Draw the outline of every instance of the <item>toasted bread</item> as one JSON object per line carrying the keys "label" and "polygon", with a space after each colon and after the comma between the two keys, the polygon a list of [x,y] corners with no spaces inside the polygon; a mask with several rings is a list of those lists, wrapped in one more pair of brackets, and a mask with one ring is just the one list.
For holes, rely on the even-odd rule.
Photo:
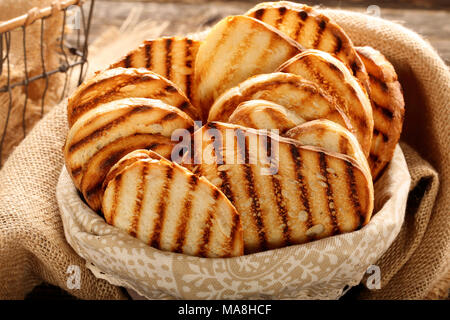
{"label": "toasted bread", "polygon": [[285,1],[280,1],[276,2],[268,2],[260,3],[245,14],[264,22],[278,29],[283,33],[295,40],[304,47],[308,49],[316,49],[336,55],[341,60],[345,63],[355,77],[357,77],[366,90],[368,90],[368,77],[364,65],[361,60],[356,51],[351,40],[340,26],[320,11],[306,5]]}
{"label": "toasted bread", "polygon": [[192,130],[194,123],[189,116],[177,108],[168,105],[158,100],[142,98],[130,98],[113,101],[102,105],[86,113],[78,119],[69,131],[64,149],[66,166],[76,186],[80,189],[91,208],[95,210],[99,210],[102,191],[100,187],[104,178],[109,170],[120,157],[135,148],[150,148],[158,151],[165,155],[170,155],[172,145],[171,136],[174,130],[181,128]]}
{"label": "toasted bread", "polygon": [[308,121],[323,118],[331,120],[351,129],[350,120],[331,96],[318,85],[297,75],[277,72],[269,74],[257,75],[243,82],[236,87],[230,89],[218,98],[210,110],[209,121],[215,121],[228,122],[229,117],[239,104],[248,100],[261,99],[273,102],[286,108],[289,112],[297,117]]}
{"label": "toasted bread", "polygon": [[137,157],[133,159],[134,154],[127,155],[126,165],[118,165],[122,168],[109,181],[106,187],[102,203],[102,207],[105,219],[108,223],[126,231],[131,235],[158,249],[196,256],[211,257],[228,257],[239,256],[243,254],[243,237],[239,214],[223,193],[204,178],[198,177],[188,170],[149,151],[147,158],[143,157],[145,150],[139,150]]}
{"label": "toasted bread", "polygon": [[299,142],[303,145],[320,147],[328,151],[344,154],[354,158],[357,161],[361,168],[365,169],[368,176],[371,176],[367,160],[363,153],[359,144],[354,135],[337,123],[327,120],[322,119],[310,121],[292,128],[285,133],[284,136],[295,140]]}
{"label": "toasted bread", "polygon": [[125,68],[146,68],[162,76],[176,84],[179,89],[184,92],[189,99],[192,100],[192,86],[193,82],[195,58],[201,42],[185,37],[164,37],[158,39],[146,40],[137,48],[129,53],[117,62],[111,65],[110,68],[124,67]]}
{"label": "toasted bread", "polygon": [[370,47],[356,47],[357,51],[363,62],[369,75],[370,95],[373,111],[374,125],[373,136],[369,159],[369,164],[371,168],[374,179],[378,177],[385,166],[392,159],[395,147],[400,138],[404,117],[405,109],[405,105],[401,86],[397,78],[397,75],[393,66],[380,52]]}
{"label": "toasted bread", "polygon": [[137,149],[149,149],[158,153],[165,157],[170,159],[172,150],[176,143],[170,137],[166,137],[159,134],[147,133],[137,133],[120,138],[112,142],[101,149],[84,164],[85,169],[81,176],[80,189],[87,203],[95,210],[100,209],[103,190],[101,187],[105,177],[112,165],[127,154]]}
{"label": "toasted bread", "polygon": [[[236,125],[217,122],[211,122],[196,131],[194,135],[201,135],[202,143],[195,144],[189,160],[183,159],[187,166],[193,168],[198,175],[202,175],[222,190],[234,205],[240,214],[244,233],[244,244],[246,253],[281,247],[287,245],[302,243],[341,233],[353,231],[369,221],[373,207],[373,187],[371,179],[352,157],[311,146],[303,146],[295,140]],[[278,169],[276,174],[268,174],[267,165],[277,164]],[[269,146],[272,159],[267,159]],[[258,150],[251,149],[251,145],[258,146]],[[213,153],[211,149],[212,145],[216,145]],[[244,136],[245,140],[236,136]],[[228,162],[231,160],[244,160]]]}
{"label": "toasted bread", "polygon": [[115,100],[132,97],[135,98],[145,98],[158,99],[185,112],[194,119],[199,119],[197,111],[191,104],[186,96],[178,89],[174,83],[157,74],[146,69],[124,68],[117,68],[104,71],[99,73],[79,86],[69,99],[67,108],[69,127],[73,125],[77,119],[90,110],[102,104]]}
{"label": "toasted bread", "polygon": [[272,72],[282,63],[301,51],[301,46],[269,25],[247,16],[231,16],[222,20],[214,26],[200,46],[195,63],[195,82],[196,90],[194,104],[202,110],[203,119],[207,119],[210,108],[216,98],[228,89],[254,75]]}
{"label": "toasted bread", "polygon": [[229,118],[228,123],[232,123],[251,128],[260,129],[277,129],[282,133],[306,121],[293,112],[291,112],[286,108],[278,104],[273,103],[266,100],[250,100],[240,104],[234,111]]}
{"label": "toasted bread", "polygon": [[[118,173],[124,169],[129,165],[132,164],[139,159],[148,159],[150,154],[148,149],[140,149],[138,148],[128,153],[124,156],[112,166],[103,181],[102,188],[104,192],[108,184]],[[151,153],[151,158],[158,160],[164,158],[168,159],[169,158],[164,156],[157,152]]]}
{"label": "toasted bread", "polygon": [[361,167],[365,169],[367,174],[370,175],[370,171],[367,161],[355,136],[342,126],[332,121],[324,119],[314,120],[305,122],[305,119],[299,119],[280,105],[274,104],[264,100],[250,100],[239,105],[230,117],[228,123],[235,124],[250,128],[271,130],[278,129],[280,134],[285,137],[293,139],[299,142],[303,145],[320,147],[328,151],[344,154],[354,158]]}
{"label": "toasted bread", "polygon": [[366,157],[369,155],[373,129],[373,121],[372,110],[369,98],[366,93],[361,87],[342,62],[325,52],[314,50],[307,50],[299,54],[280,66],[279,71],[291,73],[299,75],[318,84],[329,93],[351,121],[351,131],[357,138]]}

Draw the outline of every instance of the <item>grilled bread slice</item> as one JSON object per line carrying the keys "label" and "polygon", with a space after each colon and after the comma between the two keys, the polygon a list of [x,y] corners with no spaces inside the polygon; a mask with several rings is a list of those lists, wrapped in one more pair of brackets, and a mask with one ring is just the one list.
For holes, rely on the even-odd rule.
{"label": "grilled bread slice", "polygon": [[129,98],[114,101],[101,105],[85,114],[77,120],[69,131],[64,149],[66,166],[76,185],[81,191],[90,207],[97,211],[100,207],[102,192],[101,186],[104,179],[109,170],[119,158],[134,148],[148,148],[156,150],[164,155],[170,156],[172,146],[171,135],[177,129],[182,128],[193,131],[194,122],[190,117],[177,108],[168,105],[158,100],[142,98]]}
{"label": "grilled bread slice", "polygon": [[[243,237],[239,214],[223,193],[204,178],[199,177],[181,166],[169,161],[150,151],[139,150],[134,158],[135,153],[128,155],[125,164],[118,164],[119,169],[110,179],[106,187],[102,203],[102,207],[105,219],[108,223],[126,231],[131,235],[158,249],[196,256],[209,257],[231,257],[243,255]],[[147,157],[143,156],[147,151]]]}
{"label": "grilled bread slice", "polygon": [[100,105],[114,100],[132,97],[137,98],[147,98],[158,99],[185,112],[194,119],[198,119],[198,114],[195,108],[191,104],[186,96],[178,89],[174,83],[157,74],[146,69],[126,68],[117,68],[101,72],[81,85],[68,100],[68,120],[70,128],[84,113],[95,108]]}
{"label": "grilled bread slice", "polygon": [[[188,166],[194,168],[196,174],[204,176],[223,191],[240,213],[244,234],[245,253],[249,253],[294,244],[302,243],[336,234],[353,231],[369,221],[373,207],[373,189],[372,180],[352,157],[332,152],[313,146],[303,146],[295,140],[236,125],[217,122],[211,122],[195,132],[194,136],[201,135],[202,143],[195,144]],[[278,168],[274,171],[267,170],[267,166]]]}
{"label": "grilled bread slice", "polygon": [[210,111],[209,117],[208,121],[215,121],[228,122],[229,117],[238,106],[243,102],[256,99],[262,99],[276,103],[284,107],[292,114],[307,121],[324,118],[334,121],[350,129],[352,128],[349,119],[329,94],[318,85],[299,76],[293,74],[276,72],[276,73],[257,75],[243,82],[236,87],[230,89],[217,99]]}
{"label": "grilled bread slice", "polygon": [[356,47],[357,51],[366,67],[370,81],[370,94],[373,110],[374,125],[373,136],[369,159],[369,164],[371,168],[374,179],[378,177],[385,166],[392,159],[395,147],[400,138],[404,117],[405,107],[401,86],[399,82],[394,68],[390,62],[378,51],[370,47]]}
{"label": "grilled bread slice", "polygon": [[254,75],[272,72],[282,63],[301,51],[301,46],[297,43],[270,26],[258,20],[245,16],[231,16],[222,20],[214,26],[200,46],[195,63],[195,82],[196,90],[194,104],[202,110],[203,119],[207,119],[210,108],[216,98],[228,89]]}
{"label": "grilled bread slice", "polygon": [[193,92],[192,87],[193,82],[195,58],[200,45],[199,41],[191,39],[187,37],[164,37],[158,39],[146,40],[137,48],[129,53],[117,62],[111,65],[110,68],[124,67],[125,68],[146,68],[162,76],[176,84],[179,89],[185,93],[188,98],[192,101],[192,96]]}
{"label": "grilled bread slice", "polygon": [[303,145],[320,147],[328,151],[347,155],[353,158],[357,161],[361,168],[365,169],[367,175],[370,176],[370,169],[366,158],[363,153],[359,144],[354,135],[350,133],[347,129],[338,124],[328,120],[321,119],[307,122],[292,128],[285,133],[284,136],[295,140],[299,142]]}
{"label": "grilled bread slice", "polygon": [[368,77],[364,66],[353,45],[351,40],[340,26],[321,12],[306,5],[285,1],[259,3],[245,14],[262,21],[278,29],[283,33],[295,40],[307,49],[316,49],[330,53],[335,55],[346,64],[356,78],[357,77],[366,90],[368,89]]}
{"label": "grilled bread slice", "polygon": [[351,130],[358,140],[366,157],[369,155],[373,130],[373,120],[371,104],[366,92],[361,87],[343,63],[328,53],[316,50],[306,50],[306,51],[294,57],[282,65],[278,70],[299,75],[318,84],[329,93],[351,121]]}
{"label": "grilled bread slice", "polygon": [[278,104],[273,103],[266,100],[250,100],[240,104],[234,111],[229,118],[228,123],[232,123],[251,128],[260,129],[277,129],[282,133],[296,126],[305,122],[306,120],[300,117],[286,108]]}
{"label": "grilled bread slice", "polygon": [[151,152],[147,149],[135,149],[124,156],[112,166],[103,181],[102,187],[103,191],[104,191],[109,183],[118,173],[131,164],[140,159],[149,159],[150,153],[152,159],[159,160],[163,158],[168,159],[168,157],[164,157],[161,153],[155,152]]}

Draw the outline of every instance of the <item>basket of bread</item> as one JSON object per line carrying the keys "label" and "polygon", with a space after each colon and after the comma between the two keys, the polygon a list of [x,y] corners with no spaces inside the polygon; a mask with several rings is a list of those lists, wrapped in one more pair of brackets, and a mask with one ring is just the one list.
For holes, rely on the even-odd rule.
{"label": "basket of bread", "polygon": [[67,107],[69,128],[64,149],[65,164],[58,183],[57,196],[67,240],[96,276],[133,290],[148,298],[228,299],[253,298],[339,298],[347,288],[359,284],[369,267],[377,261],[396,237],[403,220],[410,180],[404,157],[397,143],[401,133],[404,111],[402,91],[393,67],[379,51],[369,47],[355,47],[344,31],[320,10],[296,3],[282,1],[259,4],[243,15],[226,17],[200,36],[174,37],[147,40],[124,57],[82,84],[69,98]]}

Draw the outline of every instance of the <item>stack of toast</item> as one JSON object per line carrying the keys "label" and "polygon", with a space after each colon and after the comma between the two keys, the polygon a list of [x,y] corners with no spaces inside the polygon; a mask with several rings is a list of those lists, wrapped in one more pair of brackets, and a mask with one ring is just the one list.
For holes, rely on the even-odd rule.
{"label": "stack of toast", "polygon": [[69,130],[64,149],[66,168],[89,206],[103,216],[107,222],[158,249],[202,257],[233,257],[303,243],[357,230],[368,223],[372,215],[374,198],[373,183],[381,174],[391,159],[400,136],[404,113],[402,92],[394,68],[380,52],[370,47],[355,47],[343,29],[317,9],[290,1],[260,3],[243,15],[226,17],[211,29],[202,41],[184,37],[171,37],[149,40],[81,85],[70,97],[68,103]]}

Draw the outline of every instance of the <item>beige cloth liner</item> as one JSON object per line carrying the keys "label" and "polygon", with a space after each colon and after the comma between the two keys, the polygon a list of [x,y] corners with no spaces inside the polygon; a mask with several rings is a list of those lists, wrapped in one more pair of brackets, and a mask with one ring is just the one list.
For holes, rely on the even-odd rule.
{"label": "beige cloth liner", "polygon": [[[435,283],[441,283],[441,292],[446,293],[449,282],[442,278],[448,266],[449,257],[450,231],[448,209],[450,205],[449,139],[449,92],[450,76],[448,68],[428,43],[411,31],[394,23],[360,14],[334,10],[326,10],[348,33],[357,45],[369,45],[381,51],[396,67],[405,93],[406,107],[405,128],[401,139],[413,147],[402,145],[412,180],[405,221],[396,240],[376,264],[381,267],[382,290],[362,291],[361,298],[410,299],[424,298]],[[0,298],[21,298],[36,285],[44,281],[61,287],[79,298],[113,299],[124,298],[122,291],[104,280],[97,279],[84,265],[85,261],[78,256],[65,240],[55,194],[56,185],[63,162],[61,150],[67,130],[65,105],[61,104],[53,109],[33,130],[11,156],[0,173]],[[81,289],[68,290],[66,272],[69,265],[81,266]]]}

